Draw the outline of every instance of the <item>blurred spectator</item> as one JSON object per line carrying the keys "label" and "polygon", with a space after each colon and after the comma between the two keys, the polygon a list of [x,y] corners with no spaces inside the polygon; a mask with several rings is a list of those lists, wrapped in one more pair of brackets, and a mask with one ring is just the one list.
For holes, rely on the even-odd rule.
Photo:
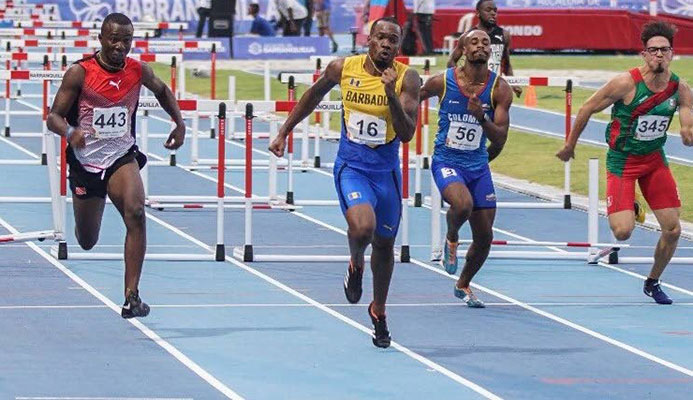
{"label": "blurred spectator", "polygon": [[308,14],[307,9],[297,0],[275,0],[276,8],[280,16],[280,20],[279,24],[283,27],[283,36],[300,36],[300,31]]}
{"label": "blurred spectator", "polygon": [[422,42],[424,55],[433,54],[432,31],[432,27],[433,15],[435,11],[435,0],[414,0],[414,12],[416,16],[417,24]]}
{"label": "blurred spectator", "polygon": [[210,15],[211,9],[211,0],[198,0],[198,6],[197,10],[199,17],[196,33],[196,38],[201,38],[204,27],[207,19]]}
{"label": "blurred spectator", "polygon": [[301,0],[302,4],[306,7],[307,12],[307,16],[303,23],[304,36],[310,36],[313,22],[314,8],[314,0]]}
{"label": "blurred spectator", "polygon": [[332,42],[332,52],[337,52],[338,47],[330,27],[331,1],[329,0],[315,0],[314,6],[315,10],[316,19],[317,19],[319,35],[323,37],[326,33]]}
{"label": "blurred spectator", "polygon": [[259,5],[256,0],[255,0],[249,4],[248,9],[248,14],[253,17],[253,21],[250,30],[250,34],[257,34],[257,35],[270,37],[277,36],[274,28],[266,19],[262,18],[259,14],[260,9]]}

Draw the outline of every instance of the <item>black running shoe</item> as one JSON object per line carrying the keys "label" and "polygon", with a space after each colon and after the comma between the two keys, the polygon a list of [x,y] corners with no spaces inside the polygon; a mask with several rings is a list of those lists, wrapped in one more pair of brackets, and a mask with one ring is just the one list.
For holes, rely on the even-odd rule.
{"label": "black running shoe", "polygon": [[668,305],[673,303],[672,299],[662,290],[659,280],[647,279],[644,285],[643,292],[648,296],[653,298],[657,304],[661,304]]}
{"label": "black running shoe", "polygon": [[134,292],[130,292],[122,308],[121,315],[122,317],[127,319],[135,317],[146,317],[150,311],[150,307],[140,299],[138,293]]}
{"label": "black running shoe", "polygon": [[381,348],[388,348],[391,343],[391,337],[389,333],[385,316],[381,316],[375,317],[372,311],[373,302],[368,306],[368,313],[374,327],[374,331],[372,340],[374,345]]}
{"label": "black running shoe", "polygon": [[362,285],[363,269],[359,270],[353,267],[350,262],[344,281],[344,290],[347,300],[352,304],[358,303],[362,295]]}

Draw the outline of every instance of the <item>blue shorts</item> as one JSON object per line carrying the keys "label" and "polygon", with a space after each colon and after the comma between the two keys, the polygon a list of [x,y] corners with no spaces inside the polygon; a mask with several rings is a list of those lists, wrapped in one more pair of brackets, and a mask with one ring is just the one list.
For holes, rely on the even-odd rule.
{"label": "blue shorts", "polygon": [[479,169],[469,170],[450,166],[442,162],[438,162],[433,158],[431,168],[435,182],[439,190],[442,194],[446,187],[452,183],[458,182],[466,186],[472,197],[474,210],[492,208],[496,208],[496,198],[495,191],[490,170],[487,165]]}
{"label": "blue shorts", "polygon": [[337,159],[334,166],[334,173],[335,185],[342,211],[346,215],[347,208],[360,204],[371,204],[376,217],[376,224],[375,233],[379,236],[387,238],[396,237],[401,215],[402,204],[401,193],[401,173],[399,168],[389,171],[376,172],[363,170],[350,167]]}

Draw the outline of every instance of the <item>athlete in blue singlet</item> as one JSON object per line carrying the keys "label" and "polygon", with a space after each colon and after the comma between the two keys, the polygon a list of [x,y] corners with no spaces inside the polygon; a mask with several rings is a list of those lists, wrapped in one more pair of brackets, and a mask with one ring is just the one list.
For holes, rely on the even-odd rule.
{"label": "athlete in blue singlet", "polygon": [[287,135],[300,121],[309,116],[332,87],[340,85],[342,96],[342,134],[334,168],[335,184],[341,207],[348,224],[348,238],[351,258],[344,282],[345,295],[351,304],[361,299],[366,247],[372,245],[371,266],[373,277],[373,300],[367,309],[374,327],[373,344],[379,347],[388,347],[391,341],[385,318],[385,306],[394,265],[394,245],[401,214],[401,177],[398,154],[401,142],[409,142],[415,131],[419,102],[420,78],[414,70],[394,60],[399,51],[402,38],[402,29],[393,17],[378,19],[372,24],[368,41],[369,49],[367,54],[341,58],[330,62],[322,76],[305,93],[279,130],[278,135],[268,148],[278,157],[283,156]]}
{"label": "athlete in blue singlet", "polygon": [[[467,252],[465,264],[454,291],[455,296],[463,299],[469,307],[482,308],[485,304],[477,299],[469,287],[472,279],[479,270],[488,256],[493,236],[492,227],[495,216],[496,197],[488,163],[500,154],[507,138],[509,123],[509,108],[512,102],[512,90],[505,80],[487,68],[490,52],[490,40],[488,34],[481,30],[472,30],[462,38],[465,63],[459,67],[448,68],[445,72],[429,79],[421,89],[420,101],[436,95],[440,100],[438,127],[431,169],[437,186],[446,202],[451,205],[447,213],[447,232],[442,263],[448,273],[455,274],[458,267],[457,254],[458,232],[465,221],[469,220],[472,232],[473,242]],[[487,149],[487,139],[490,143]]]}

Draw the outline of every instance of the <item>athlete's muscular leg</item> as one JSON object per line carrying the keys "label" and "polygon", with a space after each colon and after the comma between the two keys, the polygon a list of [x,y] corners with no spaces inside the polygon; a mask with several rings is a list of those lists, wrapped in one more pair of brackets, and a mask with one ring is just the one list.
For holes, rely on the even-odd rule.
{"label": "athlete's muscular leg", "polygon": [[680,212],[680,208],[666,208],[653,211],[659,223],[662,232],[654,253],[654,263],[648,278],[650,278],[658,280],[675,252],[681,232],[681,228],[679,220]]}
{"label": "athlete's muscular leg", "polygon": [[495,219],[496,209],[494,208],[475,210],[470,216],[469,221],[472,233],[473,241],[467,252],[465,264],[457,283],[457,288],[467,288],[473,278],[483,265],[488,256],[493,238],[493,224]]}
{"label": "athlete's muscular leg", "polygon": [[126,226],[125,253],[125,294],[127,298],[128,290],[137,291],[146,249],[146,220],[144,208],[145,201],[143,184],[140,176],[139,167],[135,160],[117,169],[110,179],[108,185],[108,195],[120,213]]}
{"label": "athlete's muscular leg", "polygon": [[395,237],[389,238],[383,237],[375,234],[372,243],[371,268],[373,276],[373,287],[374,297],[372,310],[377,315],[385,315],[385,307],[394,266],[394,249]]}
{"label": "athlete's muscular leg", "polygon": [[635,179],[631,177],[622,177],[607,172],[607,183],[606,187],[608,216],[610,227],[616,239],[622,241],[629,239],[635,227],[634,201],[635,197]]}
{"label": "athlete's muscular leg", "polygon": [[466,186],[461,183],[455,182],[445,187],[442,194],[445,201],[450,205],[450,209],[446,212],[447,228],[447,239],[452,243],[457,242],[459,238],[458,232],[461,227],[469,218],[472,213],[473,207],[473,201],[470,193]]}
{"label": "athlete's muscular leg", "polygon": [[369,203],[364,203],[349,207],[346,213],[346,218],[348,225],[348,239],[352,266],[359,270],[363,270],[365,261],[364,254],[367,247],[373,239],[376,223],[376,219],[374,211],[372,207]]}
{"label": "athlete's muscular leg", "polygon": [[633,210],[624,210],[613,213],[608,216],[610,227],[616,239],[620,241],[624,241],[629,239],[635,227],[635,215]]}
{"label": "athlete's muscular leg", "polygon": [[73,195],[73,209],[75,221],[75,235],[80,246],[85,250],[90,250],[97,243],[105,204],[105,200],[99,197],[95,197],[84,199],[80,199]]}

